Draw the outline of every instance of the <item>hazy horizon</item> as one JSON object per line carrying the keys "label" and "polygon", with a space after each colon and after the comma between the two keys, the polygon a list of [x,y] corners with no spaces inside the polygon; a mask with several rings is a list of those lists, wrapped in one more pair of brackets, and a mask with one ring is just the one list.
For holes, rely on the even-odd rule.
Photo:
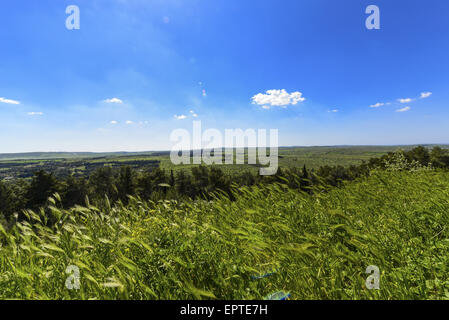
{"label": "hazy horizon", "polygon": [[[0,156],[8,155],[29,154],[40,154],[38,153],[47,154],[56,154],[60,153],[67,154],[115,154],[119,153],[130,154],[151,153],[164,152],[169,152],[172,150],[164,149],[166,150],[160,149],[162,150],[148,150],[128,151],[124,150],[108,151],[35,151],[13,152],[0,152]],[[343,148],[372,147],[402,147],[425,146],[438,146],[449,147],[449,143],[424,143],[422,144],[395,144],[373,145],[309,145],[311,146],[303,145],[291,145],[279,146],[280,149],[285,148]],[[202,148],[204,149],[209,150],[206,148]],[[194,149],[190,149],[193,151]]]}

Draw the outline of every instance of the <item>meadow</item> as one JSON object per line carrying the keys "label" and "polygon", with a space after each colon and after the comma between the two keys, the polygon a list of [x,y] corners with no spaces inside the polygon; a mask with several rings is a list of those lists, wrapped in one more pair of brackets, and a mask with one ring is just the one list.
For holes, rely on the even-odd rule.
{"label": "meadow", "polygon": [[[281,183],[255,187],[234,188],[234,201],[226,195],[216,194],[211,200],[179,201],[173,200],[143,201],[131,196],[128,205],[106,203],[101,207],[90,204],[62,210],[57,194],[51,198],[47,210],[27,211],[27,219],[17,222],[9,231],[0,226],[0,299],[261,299],[273,292],[281,291],[290,292],[292,299],[449,299],[448,263],[449,251],[449,175],[447,171],[433,170],[402,171],[392,170],[373,170],[370,175],[334,188],[321,185],[312,194],[292,189]],[[376,265],[380,272],[380,290],[369,290],[365,287],[366,267]],[[67,269],[71,264],[80,268],[80,289],[66,289]]]}

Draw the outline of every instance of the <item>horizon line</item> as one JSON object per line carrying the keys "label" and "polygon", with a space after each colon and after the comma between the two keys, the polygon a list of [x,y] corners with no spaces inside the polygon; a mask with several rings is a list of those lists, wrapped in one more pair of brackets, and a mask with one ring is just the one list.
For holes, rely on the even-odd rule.
{"label": "horizon line", "polygon": [[[403,146],[405,147],[414,146],[449,146],[449,143],[416,143],[414,144],[359,144],[323,145],[289,145],[279,146],[278,149],[285,148],[323,148],[336,147],[334,148],[343,147],[399,147]],[[128,151],[121,150],[119,151],[34,151],[12,152],[0,152],[0,156],[8,155],[27,154],[43,153],[48,154],[55,154],[59,153],[68,154],[102,154],[125,153],[132,154],[162,152],[170,152],[172,150],[164,149],[154,150]],[[232,147],[233,149],[240,148],[248,149],[249,148],[258,148],[256,147],[249,147],[245,146],[243,147]],[[222,148],[222,149],[227,147],[219,147],[215,148],[200,149],[203,150],[209,150]],[[198,149],[192,149],[189,151],[193,151]]]}

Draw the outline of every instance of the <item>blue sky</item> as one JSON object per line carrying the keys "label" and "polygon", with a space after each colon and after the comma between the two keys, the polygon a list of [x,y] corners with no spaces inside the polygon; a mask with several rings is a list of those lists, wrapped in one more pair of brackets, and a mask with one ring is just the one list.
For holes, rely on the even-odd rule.
{"label": "blue sky", "polygon": [[[279,145],[308,145],[449,143],[449,36],[449,2],[445,0],[382,0],[360,1],[303,0],[281,1],[270,0],[250,1],[222,0],[17,0],[0,3],[0,14],[0,152],[53,151],[133,151],[171,149],[170,132],[178,127],[192,130],[192,120],[201,120],[203,128],[279,129]],[[372,3],[380,8],[381,30],[367,30],[365,8]],[[77,5],[80,9],[80,30],[66,30],[67,5]]]}

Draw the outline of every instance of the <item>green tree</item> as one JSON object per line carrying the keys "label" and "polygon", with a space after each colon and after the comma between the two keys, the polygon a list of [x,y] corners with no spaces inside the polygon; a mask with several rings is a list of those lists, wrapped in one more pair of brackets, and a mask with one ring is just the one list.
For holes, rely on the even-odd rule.
{"label": "green tree", "polygon": [[414,161],[412,160],[418,161],[420,165],[427,166],[430,162],[430,155],[428,149],[422,146],[418,146],[407,153],[406,156],[409,160]]}
{"label": "green tree", "polygon": [[310,191],[311,181],[310,176],[305,164],[304,165],[301,175],[301,184],[300,186],[301,190],[306,191]]}
{"label": "green tree", "polygon": [[45,172],[44,170],[39,170],[41,171],[36,172],[27,191],[26,195],[27,203],[27,207],[31,209],[36,209],[44,205],[50,196],[51,196],[58,191],[58,183],[53,174]]}
{"label": "green tree", "polygon": [[89,184],[92,190],[93,197],[98,200],[102,200],[106,196],[113,201],[117,199],[117,188],[115,184],[115,180],[114,173],[111,167],[107,166],[95,170],[89,179]]}
{"label": "green tree", "polygon": [[432,149],[430,156],[430,160],[433,166],[437,168],[449,168],[449,157],[448,150],[445,150],[440,147],[437,146]]}
{"label": "green tree", "polygon": [[165,171],[159,168],[157,168],[149,172],[146,172],[139,177],[138,181],[139,195],[145,199],[152,199],[156,200],[162,198],[167,191],[167,187],[164,186],[168,181]]}
{"label": "green tree", "polygon": [[200,196],[206,193],[207,193],[207,188],[209,184],[209,171],[207,167],[203,165],[200,165],[200,166],[192,168],[193,183],[194,197]]}
{"label": "green tree", "polygon": [[176,185],[175,185],[177,193],[182,196],[187,196],[191,197],[193,196],[191,192],[192,190],[191,178],[192,177],[187,174],[186,170],[179,170],[176,175]]}
{"label": "green tree", "polygon": [[121,166],[120,170],[117,183],[117,187],[119,199],[126,203],[128,202],[128,195],[134,195],[135,193],[135,185],[134,174],[132,168],[129,166]]}
{"label": "green tree", "polygon": [[207,191],[210,192],[214,192],[219,190],[222,191],[227,192],[225,193],[230,194],[230,185],[231,183],[228,177],[224,174],[222,170],[216,167],[211,167],[208,178],[209,179]]}
{"label": "green tree", "polygon": [[9,220],[14,211],[14,196],[10,187],[0,181],[0,216],[2,216],[8,220]]}
{"label": "green tree", "polygon": [[171,187],[174,187],[175,185],[175,179],[173,170],[171,170],[170,173],[170,178],[169,183]]}
{"label": "green tree", "polygon": [[85,203],[86,197],[88,194],[88,188],[87,183],[84,177],[80,178],[74,178],[73,176],[69,176],[65,181],[62,187],[61,193],[62,197],[62,201],[65,208],[70,208],[76,205],[82,205]]}

